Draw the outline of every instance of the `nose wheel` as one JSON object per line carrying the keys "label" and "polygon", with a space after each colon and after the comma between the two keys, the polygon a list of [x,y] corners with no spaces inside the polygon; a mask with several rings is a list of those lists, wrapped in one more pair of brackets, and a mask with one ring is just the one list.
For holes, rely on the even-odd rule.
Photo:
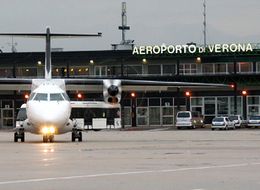
{"label": "nose wheel", "polygon": [[45,143],[49,141],[49,142],[53,142],[54,140],[54,135],[43,135],[43,142]]}
{"label": "nose wheel", "polygon": [[72,139],[72,142],[75,142],[77,138],[78,140],[78,142],[82,142],[82,132],[78,130],[74,129],[72,132],[72,137],[71,135]]}

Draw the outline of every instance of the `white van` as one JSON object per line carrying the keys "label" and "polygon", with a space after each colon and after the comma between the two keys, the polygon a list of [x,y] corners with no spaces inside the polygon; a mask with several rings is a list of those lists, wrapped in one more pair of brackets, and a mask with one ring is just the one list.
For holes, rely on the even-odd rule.
{"label": "white van", "polygon": [[27,119],[26,108],[26,104],[22,104],[18,112],[16,120],[16,128],[22,127],[23,126],[23,122]]}
{"label": "white van", "polygon": [[195,112],[187,111],[181,111],[177,113],[176,118],[176,125],[177,129],[186,128],[193,128],[193,129],[197,127],[203,127],[203,116],[199,113],[201,112],[193,111]]}

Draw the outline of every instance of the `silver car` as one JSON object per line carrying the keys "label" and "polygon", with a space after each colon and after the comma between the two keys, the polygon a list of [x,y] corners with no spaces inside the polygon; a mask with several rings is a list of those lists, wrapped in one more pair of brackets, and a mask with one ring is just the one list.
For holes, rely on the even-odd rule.
{"label": "silver car", "polygon": [[211,128],[212,130],[219,129],[224,129],[226,130],[231,129],[235,129],[235,125],[234,122],[230,121],[228,117],[217,117],[212,120],[212,124]]}
{"label": "silver car", "polygon": [[248,122],[247,126],[250,127],[256,127],[254,128],[259,127],[260,127],[260,116],[250,116]]}

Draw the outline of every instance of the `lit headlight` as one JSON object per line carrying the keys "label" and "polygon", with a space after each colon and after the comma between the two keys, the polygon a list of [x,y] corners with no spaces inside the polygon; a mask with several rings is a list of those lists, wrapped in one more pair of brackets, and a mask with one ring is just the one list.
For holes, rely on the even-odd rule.
{"label": "lit headlight", "polygon": [[50,127],[49,130],[49,132],[53,134],[54,132],[55,134],[55,128],[54,127]]}
{"label": "lit headlight", "polygon": [[49,132],[48,127],[43,127],[41,131],[42,131],[43,134],[47,134]]}
{"label": "lit headlight", "polygon": [[55,132],[55,127],[43,127],[41,130],[42,133],[45,134],[54,134]]}

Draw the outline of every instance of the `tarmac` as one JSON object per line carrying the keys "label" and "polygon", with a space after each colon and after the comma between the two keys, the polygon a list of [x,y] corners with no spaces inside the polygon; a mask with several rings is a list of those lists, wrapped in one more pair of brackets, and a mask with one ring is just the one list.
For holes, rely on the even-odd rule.
{"label": "tarmac", "polygon": [[212,131],[204,129],[186,130],[153,129],[142,131],[111,131],[89,132],[83,134],[83,142],[71,142],[71,134],[57,135],[54,143],[42,143],[42,136],[26,134],[25,143],[13,143],[13,132],[0,132],[0,190],[24,189],[29,190],[57,190],[71,189],[84,190],[88,189],[93,190],[193,190],[260,190],[260,129],[250,129],[223,131]]}

